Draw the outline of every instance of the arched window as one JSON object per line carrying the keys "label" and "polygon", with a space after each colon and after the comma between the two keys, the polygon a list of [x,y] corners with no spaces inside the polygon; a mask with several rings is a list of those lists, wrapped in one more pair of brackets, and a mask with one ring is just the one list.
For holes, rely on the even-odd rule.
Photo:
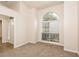
{"label": "arched window", "polygon": [[43,17],[42,26],[42,40],[50,41],[53,42],[51,41],[55,42],[59,42],[59,17],[56,13],[52,12],[50,12],[46,13]]}
{"label": "arched window", "polygon": [[43,17],[43,21],[49,21],[58,20],[58,18],[59,18],[57,14],[53,12],[50,12],[46,13]]}

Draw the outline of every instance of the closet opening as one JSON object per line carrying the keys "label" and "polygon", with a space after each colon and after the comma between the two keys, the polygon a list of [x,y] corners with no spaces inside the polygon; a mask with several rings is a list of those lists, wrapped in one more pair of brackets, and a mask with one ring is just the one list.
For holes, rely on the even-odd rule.
{"label": "closet opening", "polygon": [[3,15],[0,14],[0,48],[1,46],[4,50],[7,49],[12,49],[14,46],[14,17]]}

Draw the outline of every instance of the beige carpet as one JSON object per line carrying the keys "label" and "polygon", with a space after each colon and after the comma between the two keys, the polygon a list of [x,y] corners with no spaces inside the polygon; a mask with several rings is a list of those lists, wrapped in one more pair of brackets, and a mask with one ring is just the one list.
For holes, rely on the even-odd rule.
{"label": "beige carpet", "polygon": [[66,52],[64,51],[62,46],[59,46],[51,44],[38,42],[39,43],[34,44],[30,43],[28,43],[25,45],[18,48],[12,49],[12,47],[5,47],[7,48],[3,47],[5,48],[0,48],[0,56],[3,57],[77,57],[78,55],[74,53]]}

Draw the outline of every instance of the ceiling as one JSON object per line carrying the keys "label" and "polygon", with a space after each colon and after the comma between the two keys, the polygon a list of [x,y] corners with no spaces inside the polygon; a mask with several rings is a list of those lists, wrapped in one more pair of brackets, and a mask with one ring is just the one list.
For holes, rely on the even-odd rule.
{"label": "ceiling", "polygon": [[0,1],[0,5],[1,4],[5,6],[8,6],[13,5],[19,2],[15,1]]}
{"label": "ceiling", "polygon": [[[20,1],[22,2],[29,7],[36,8],[41,9],[39,8],[44,8],[48,7],[59,4],[64,3],[63,1]],[[0,1],[1,4],[7,5],[11,5],[17,3],[19,3],[19,1]]]}
{"label": "ceiling", "polygon": [[27,1],[29,2],[24,2],[27,6],[37,8],[44,8],[48,7],[59,4],[64,3],[63,1]]}

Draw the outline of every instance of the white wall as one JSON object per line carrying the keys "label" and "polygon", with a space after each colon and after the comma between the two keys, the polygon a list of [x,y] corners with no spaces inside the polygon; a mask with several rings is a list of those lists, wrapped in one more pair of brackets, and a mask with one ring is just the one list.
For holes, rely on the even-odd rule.
{"label": "white wall", "polygon": [[36,9],[34,8],[32,8],[28,11],[30,11],[29,14],[27,21],[27,23],[28,35],[27,35],[29,40],[31,41],[29,42],[35,43],[37,41],[36,36],[37,38],[36,32],[37,34],[37,24],[36,13]]}
{"label": "white wall", "polygon": [[[29,40],[27,38],[28,33],[27,32],[27,14],[28,16],[27,12],[28,14],[28,10],[27,6],[26,6],[22,3],[20,3],[20,8],[19,6],[20,9],[19,14],[15,21],[16,25],[15,23],[15,29],[16,27],[15,31],[16,35],[15,33],[16,38],[14,42],[15,42],[15,47],[18,47],[23,45],[27,43],[28,43]],[[15,18],[15,17],[14,16],[14,18]]]}
{"label": "white wall", "polygon": [[[40,37],[41,37],[40,32],[41,29],[40,29],[40,23],[39,22],[42,20],[42,17],[48,12],[52,11],[52,12],[56,13],[59,16],[59,26],[60,28],[59,28],[59,35],[61,36],[59,38],[60,39],[60,43],[62,45],[64,44],[64,40],[63,40],[63,20],[64,20],[64,4],[63,3],[61,4],[50,7],[43,9],[38,10],[38,18],[39,20],[38,20],[38,38],[40,40],[41,38]],[[40,29],[40,30],[39,29]]]}
{"label": "white wall", "polygon": [[64,50],[72,51],[73,52],[77,52],[78,48],[77,44],[78,46],[78,6],[77,2],[71,2],[67,1],[69,2],[64,2]]}
{"label": "white wall", "polygon": [[31,8],[27,7],[24,3],[20,3],[21,7],[20,5],[20,13],[24,16],[22,17],[26,20],[24,22],[26,23],[26,27],[23,28],[27,31],[23,33],[25,33],[25,37],[27,37],[27,42],[30,42],[35,43],[36,41],[36,25],[37,21],[36,16],[36,9],[35,8]]}

